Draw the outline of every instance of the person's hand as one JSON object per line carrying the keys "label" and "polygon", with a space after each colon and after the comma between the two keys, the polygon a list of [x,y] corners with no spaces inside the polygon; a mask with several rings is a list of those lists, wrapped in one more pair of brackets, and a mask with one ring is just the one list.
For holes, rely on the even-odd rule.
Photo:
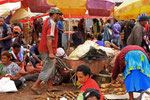
{"label": "person's hand", "polygon": [[5,75],[5,77],[9,77],[12,81],[13,79],[14,78],[10,75]]}
{"label": "person's hand", "polygon": [[54,54],[51,54],[50,52],[49,57],[50,59],[54,59],[55,58]]}

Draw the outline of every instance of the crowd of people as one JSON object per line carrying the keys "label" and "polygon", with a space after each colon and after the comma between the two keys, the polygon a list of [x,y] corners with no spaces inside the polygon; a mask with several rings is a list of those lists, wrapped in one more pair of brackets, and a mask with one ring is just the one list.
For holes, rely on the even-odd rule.
{"label": "crowd of people", "polygon": [[[23,27],[19,24],[12,27],[5,23],[5,18],[0,16],[0,51],[1,55],[0,74],[0,78],[7,77],[14,81],[17,88],[22,88],[20,87],[26,86],[25,81],[33,81],[35,82],[31,88],[32,91],[36,94],[41,94],[40,89],[40,83],[43,81],[47,82],[48,87],[47,91],[52,91],[59,90],[52,85],[59,85],[65,78],[69,76],[70,71],[66,71],[59,63],[63,57],[67,56],[63,49],[62,42],[62,35],[66,31],[64,30],[62,12],[57,8],[53,7],[48,11],[49,17],[43,22],[42,18],[33,20],[32,33],[32,40],[29,46],[24,41],[25,36],[23,34]],[[93,19],[93,26],[91,26],[89,32],[86,31],[84,23],[84,18],[82,18],[77,26],[73,26],[72,42],[74,49],[87,40],[90,40],[98,44],[99,46],[110,47],[121,50],[116,59],[112,74],[113,83],[114,83],[119,73],[123,73],[125,85],[130,97],[130,100],[133,100],[133,92],[139,92],[147,90],[150,86],[150,69],[149,58],[148,54],[150,53],[149,49],[150,41],[149,43],[150,36],[149,32],[150,32],[148,20],[148,16],[145,14],[141,14],[137,22],[133,19],[125,21],[119,21],[113,18],[113,24],[111,24],[111,20],[109,19],[105,22],[101,19]],[[79,96],[78,95],[78,100],[103,100],[103,96],[99,87],[97,83],[91,77],[91,71],[89,67],[84,65],[80,65],[76,70],[76,73],[78,80],[82,85]],[[120,39],[123,32],[124,34],[123,39]]]}

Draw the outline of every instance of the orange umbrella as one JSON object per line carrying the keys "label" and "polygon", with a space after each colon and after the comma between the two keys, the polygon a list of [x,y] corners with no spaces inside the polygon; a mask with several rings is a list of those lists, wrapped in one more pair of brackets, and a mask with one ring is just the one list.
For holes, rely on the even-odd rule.
{"label": "orange umbrella", "polygon": [[85,14],[86,10],[86,1],[88,0],[46,0],[46,2],[50,5],[56,5],[56,7],[60,8],[60,9],[63,13],[65,15],[81,15],[81,16]]}

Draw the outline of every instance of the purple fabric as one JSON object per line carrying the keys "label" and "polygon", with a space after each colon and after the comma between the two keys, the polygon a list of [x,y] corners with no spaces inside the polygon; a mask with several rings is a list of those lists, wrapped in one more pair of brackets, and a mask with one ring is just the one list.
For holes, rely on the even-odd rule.
{"label": "purple fabric", "polygon": [[112,34],[114,38],[118,38],[120,36],[121,30],[121,26],[118,22],[114,24],[113,27]]}

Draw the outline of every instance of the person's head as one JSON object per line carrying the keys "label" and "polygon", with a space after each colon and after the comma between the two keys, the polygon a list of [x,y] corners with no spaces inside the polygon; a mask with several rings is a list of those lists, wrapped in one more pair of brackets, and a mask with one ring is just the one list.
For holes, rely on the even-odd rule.
{"label": "person's head", "polygon": [[14,53],[17,54],[21,51],[20,50],[21,45],[19,43],[15,42],[12,44],[13,50],[14,48]]}
{"label": "person's head", "polygon": [[91,40],[91,36],[89,32],[86,37],[88,39],[86,40]]}
{"label": "person's head", "polygon": [[7,65],[11,58],[11,54],[7,51],[3,51],[1,54],[1,59],[3,64],[6,65]]}
{"label": "person's head", "polygon": [[39,47],[40,40],[39,39],[36,43],[37,47]]}
{"label": "person's head", "polygon": [[91,75],[91,71],[89,67],[85,65],[81,65],[77,67],[79,68],[76,69],[76,73],[78,78],[78,81],[82,84],[84,84],[86,81]]}
{"label": "person's head", "polygon": [[43,18],[42,17],[38,19],[40,20],[38,21],[43,22]]}
{"label": "person's head", "polygon": [[93,23],[96,23],[97,21],[97,19],[95,17],[93,20]]}
{"label": "person's head", "polygon": [[13,31],[14,36],[18,36],[21,31],[21,28],[18,26],[14,26]]}
{"label": "person's head", "polygon": [[83,93],[84,99],[85,100],[100,100],[100,96],[101,98],[99,91],[99,90],[91,88],[87,88],[85,92]]}
{"label": "person's head", "polygon": [[60,20],[63,21],[64,21],[64,17],[60,15]]}
{"label": "person's head", "polygon": [[131,19],[131,22],[135,23],[137,21],[135,19]]}
{"label": "person's head", "polygon": [[111,22],[109,18],[107,21],[107,23],[110,23]]}
{"label": "person's head", "polygon": [[53,7],[51,7],[50,10],[47,11],[48,14],[49,12],[50,17],[55,21],[53,22],[58,22],[60,19],[60,15],[63,15],[59,8]]}
{"label": "person's head", "polygon": [[95,36],[92,32],[91,37],[92,40],[93,38],[94,40]]}
{"label": "person's head", "polygon": [[82,18],[81,20],[80,18],[80,23],[84,23],[84,18]]}
{"label": "person's head", "polygon": [[0,26],[3,26],[5,22],[5,18],[1,16],[0,17]]}
{"label": "person's head", "polygon": [[73,26],[73,31],[78,31],[78,27],[77,26]]}
{"label": "person's head", "polygon": [[61,58],[66,57],[66,54],[63,48],[57,48],[57,51],[56,56]]}
{"label": "person's head", "polygon": [[117,19],[113,19],[114,24],[115,23],[119,21]]}
{"label": "person's head", "polygon": [[144,13],[140,15],[139,20],[140,24],[143,26],[145,26],[146,25],[148,21],[148,17],[147,14]]}

